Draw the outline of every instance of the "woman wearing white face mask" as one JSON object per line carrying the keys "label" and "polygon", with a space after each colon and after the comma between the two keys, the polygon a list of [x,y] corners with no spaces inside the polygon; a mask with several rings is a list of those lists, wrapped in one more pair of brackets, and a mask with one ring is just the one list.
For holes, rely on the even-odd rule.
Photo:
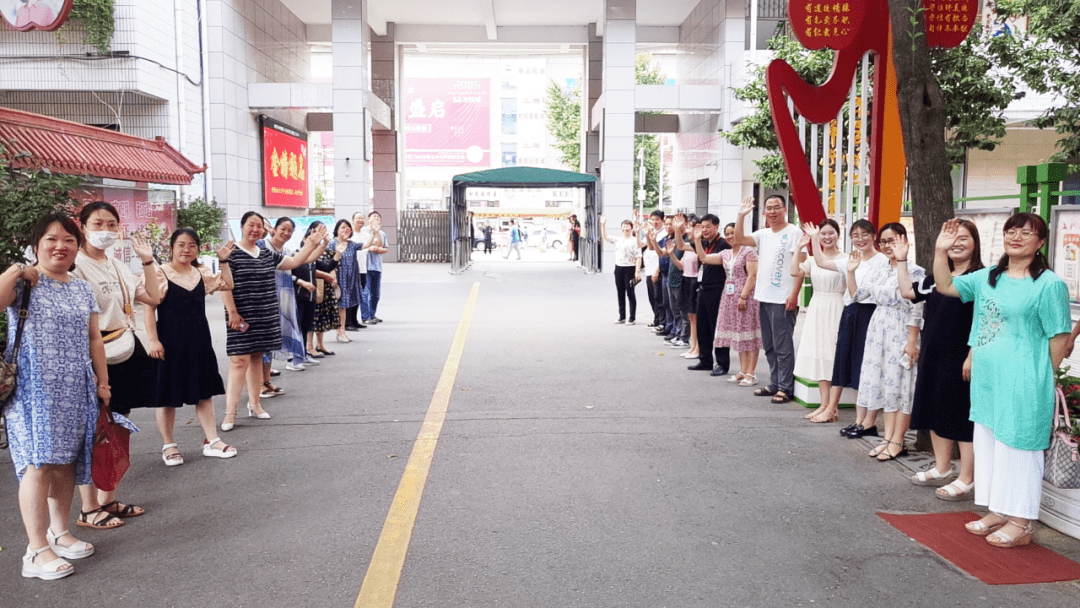
{"label": "woman wearing white face mask", "polygon": [[[157,306],[161,299],[161,288],[156,280],[144,282],[143,276],[136,278],[128,267],[109,255],[107,251],[119,238],[121,229],[118,211],[109,203],[96,201],[87,204],[80,210],[79,219],[86,240],[76,257],[76,267],[72,274],[90,283],[101,312],[98,316],[99,328],[105,344],[112,395],[110,406],[113,411],[127,416],[133,408],[156,406],[154,394],[155,380],[151,359],[134,333],[134,302]],[[145,512],[141,507],[123,504],[116,500],[115,492],[103,492],[91,484],[79,487],[83,509],[77,525],[106,530],[123,524],[119,518],[137,517]],[[150,245],[139,237],[132,237],[132,249],[141,260],[145,271],[155,278],[157,270]]]}

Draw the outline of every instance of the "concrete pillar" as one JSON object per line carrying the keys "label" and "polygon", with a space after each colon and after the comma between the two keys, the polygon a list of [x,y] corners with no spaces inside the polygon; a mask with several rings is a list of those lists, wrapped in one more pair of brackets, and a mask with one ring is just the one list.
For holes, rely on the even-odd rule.
{"label": "concrete pillar", "polygon": [[399,259],[398,242],[398,186],[400,173],[397,144],[399,120],[398,105],[397,101],[400,65],[395,40],[395,25],[388,22],[386,36],[372,36],[371,47],[372,92],[392,109],[392,129],[375,129],[373,135],[374,153],[373,162],[374,210],[380,213],[389,251],[384,257],[384,261],[394,262]]}
{"label": "concrete pillar", "polygon": [[[724,99],[720,100],[721,112],[719,119],[724,130],[732,129],[734,120],[742,116],[741,102],[737,101],[731,91],[745,83],[745,69],[747,53],[745,49],[745,13],[747,4],[742,0],[727,0],[717,5],[717,10],[723,12],[718,15],[716,65],[721,66],[718,80],[727,92]],[[736,220],[742,197],[752,195],[752,184],[743,184],[743,149],[717,136],[717,146],[719,150],[718,170],[714,175],[709,191],[709,211],[719,217],[723,225]]]}
{"label": "concrete pillar", "polygon": [[367,45],[369,33],[366,21],[366,2],[362,0],[331,0],[333,72],[333,94],[335,173],[335,212],[338,218],[349,218],[357,211],[369,212],[370,206],[370,186],[368,178],[368,164],[365,158],[365,93],[369,85],[367,70]]}
{"label": "concrete pillar", "polygon": [[[602,45],[602,90],[605,101],[602,134],[601,182],[603,195],[603,210],[612,226],[616,226],[625,219],[631,218],[636,204],[637,181],[635,175],[634,142],[635,119],[636,0],[605,0],[605,26]],[[613,267],[611,256],[603,256],[603,271]]]}
{"label": "concrete pillar", "polygon": [[594,175],[600,167],[600,146],[599,131],[590,130],[593,118],[592,109],[601,95],[603,86],[603,40],[596,35],[596,24],[589,24],[589,40],[584,59],[585,84],[582,97],[584,106],[582,114],[586,128],[584,134],[584,166],[581,170]]}

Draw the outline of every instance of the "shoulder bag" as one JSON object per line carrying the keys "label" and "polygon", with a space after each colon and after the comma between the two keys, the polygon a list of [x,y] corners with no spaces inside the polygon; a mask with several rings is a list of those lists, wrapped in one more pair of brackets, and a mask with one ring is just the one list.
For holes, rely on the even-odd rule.
{"label": "shoulder bag", "polygon": [[1053,429],[1050,446],[1045,452],[1044,480],[1058,488],[1065,489],[1080,489],[1080,458],[1078,458],[1078,442],[1070,436],[1068,430],[1072,427],[1064,394],[1060,387],[1055,388],[1055,409]]}
{"label": "shoulder bag", "polygon": [[116,265],[116,260],[110,258],[118,277],[123,299],[123,308],[128,326],[102,334],[108,364],[112,365],[124,362],[130,358],[135,349],[134,318],[133,309],[127,288],[126,282]]}
{"label": "shoulder bag", "polygon": [[3,413],[13,395],[17,379],[17,373],[18,353],[21,345],[24,326],[27,317],[31,290],[31,286],[24,282],[23,294],[19,305],[16,337],[11,352],[7,353],[6,360],[0,360],[0,449],[5,449],[8,445],[6,426],[6,418]]}

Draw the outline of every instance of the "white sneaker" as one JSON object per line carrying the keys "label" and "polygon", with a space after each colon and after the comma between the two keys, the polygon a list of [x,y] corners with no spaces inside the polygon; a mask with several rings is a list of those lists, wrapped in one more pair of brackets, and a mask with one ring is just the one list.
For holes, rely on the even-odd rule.
{"label": "white sneaker", "polygon": [[309,354],[308,354],[305,361],[303,365],[307,366],[314,365],[318,365],[321,363],[320,362]]}
{"label": "white sneaker", "polygon": [[294,366],[291,362],[286,364],[286,370],[291,371],[297,371],[295,372],[305,371],[306,369],[303,364],[295,365]]}

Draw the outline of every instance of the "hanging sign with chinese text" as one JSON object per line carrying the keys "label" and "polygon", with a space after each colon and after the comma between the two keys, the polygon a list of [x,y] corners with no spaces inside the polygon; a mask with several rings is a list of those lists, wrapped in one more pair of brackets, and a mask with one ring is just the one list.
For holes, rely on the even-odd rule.
{"label": "hanging sign with chinese text", "polygon": [[0,0],[0,10],[7,26],[18,31],[40,30],[49,31],[56,30],[66,22],[73,6],[73,0]]}
{"label": "hanging sign with chinese text", "polygon": [[260,119],[263,142],[263,165],[264,205],[270,207],[307,208],[309,204],[307,171],[308,167],[308,145],[306,133],[262,115]]}
{"label": "hanging sign with chinese text", "polygon": [[405,161],[408,166],[427,166],[490,167],[490,80],[485,78],[406,78],[404,99]]}

